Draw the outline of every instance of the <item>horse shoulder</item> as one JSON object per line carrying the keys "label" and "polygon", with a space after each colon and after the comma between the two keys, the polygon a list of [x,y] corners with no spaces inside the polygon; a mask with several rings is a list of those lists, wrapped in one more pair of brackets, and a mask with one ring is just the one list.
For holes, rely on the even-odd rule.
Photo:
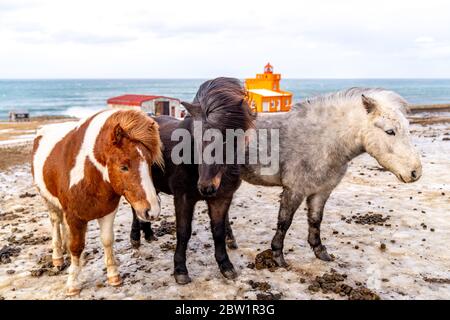
{"label": "horse shoulder", "polygon": [[80,219],[88,221],[102,217],[116,210],[119,205],[120,197],[114,191],[110,183],[104,181],[102,176],[93,163],[87,158],[85,164],[85,178],[75,185],[68,188],[65,198],[65,205],[71,212],[75,212]]}

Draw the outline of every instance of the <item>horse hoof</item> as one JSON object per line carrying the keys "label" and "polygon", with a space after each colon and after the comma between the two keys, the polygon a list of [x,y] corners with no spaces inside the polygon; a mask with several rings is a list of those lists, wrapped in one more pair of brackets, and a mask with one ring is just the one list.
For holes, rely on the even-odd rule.
{"label": "horse hoof", "polygon": [[174,274],[175,279],[177,284],[182,285],[184,285],[190,283],[192,281],[188,274]]}
{"label": "horse hoof", "polygon": [[238,247],[237,243],[235,239],[227,239],[226,242],[227,247],[232,250],[238,249]]}
{"label": "horse hoof", "polygon": [[108,283],[111,287],[112,286],[116,287],[122,285],[122,280],[120,276],[121,275],[118,275],[114,276],[108,277]]}
{"label": "horse hoof", "polygon": [[153,241],[158,241],[158,238],[156,236],[152,235],[148,237],[145,237],[145,240],[149,243],[151,243]]}
{"label": "horse hoof", "polygon": [[141,240],[136,240],[132,239],[130,240],[132,248],[137,249],[139,248],[141,244],[140,241]]}
{"label": "horse hoof", "polygon": [[231,280],[236,279],[238,275],[236,271],[233,269],[229,270],[227,270],[221,271],[222,274],[226,279]]}
{"label": "horse hoof", "polygon": [[79,295],[81,291],[81,289],[77,287],[68,287],[66,291],[66,295],[67,297],[71,297]]}
{"label": "horse hoof", "polygon": [[334,258],[330,255],[328,253],[325,246],[320,246],[313,249],[316,257],[321,260],[324,261],[329,262],[334,260]]}
{"label": "horse hoof", "polygon": [[133,248],[132,253],[132,257],[135,258],[139,258],[141,256],[140,253],[139,248]]}
{"label": "horse hoof", "polygon": [[273,260],[274,260],[278,267],[284,268],[288,268],[289,266],[289,265],[285,260],[283,256],[282,255],[280,256],[273,256]]}
{"label": "horse hoof", "polygon": [[64,262],[64,258],[55,258],[57,259],[52,259],[52,263],[54,267],[58,268],[58,269],[63,266]]}

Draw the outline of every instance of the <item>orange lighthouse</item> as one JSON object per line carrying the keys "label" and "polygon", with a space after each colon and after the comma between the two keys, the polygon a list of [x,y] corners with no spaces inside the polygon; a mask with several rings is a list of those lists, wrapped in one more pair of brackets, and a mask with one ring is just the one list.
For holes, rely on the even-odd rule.
{"label": "orange lighthouse", "polygon": [[258,112],[268,112],[289,111],[292,105],[292,93],[281,90],[279,84],[282,75],[273,73],[273,67],[269,62],[264,68],[264,74],[256,74],[256,78],[249,78],[245,80],[245,87],[247,91],[249,104],[253,111]]}

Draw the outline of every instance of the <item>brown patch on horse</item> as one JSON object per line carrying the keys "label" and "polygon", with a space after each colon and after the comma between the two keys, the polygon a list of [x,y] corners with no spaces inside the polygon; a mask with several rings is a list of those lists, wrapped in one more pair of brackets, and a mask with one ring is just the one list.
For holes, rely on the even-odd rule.
{"label": "brown patch on horse", "polygon": [[[150,164],[156,164],[161,167],[163,167],[164,163],[162,156],[162,146],[159,134],[159,126],[154,120],[141,111],[133,110],[122,110],[113,114],[105,123],[97,139],[96,146],[94,150],[94,154],[97,159],[103,166],[107,163],[103,155],[106,150],[103,148],[111,148],[111,141],[113,144],[119,142],[122,138],[126,138],[131,141],[141,143],[148,151],[150,156],[148,160]],[[108,142],[107,140],[112,136],[113,138]]]}
{"label": "brown patch on horse", "polygon": [[77,127],[70,131],[63,139],[56,143],[53,149],[48,156],[43,167],[44,172],[43,173],[45,185],[52,195],[60,199],[60,201],[64,208],[61,197],[66,194],[69,188],[70,178],[70,171],[75,165],[77,156],[80,151],[85,135],[86,131],[95,115],[86,121],[79,127]]}
{"label": "brown patch on horse", "polygon": [[[64,202],[63,206],[67,212],[71,212],[78,219],[85,221],[89,221],[103,217],[112,212],[117,208],[120,200],[120,195],[118,195],[109,183],[103,180],[103,176],[94,165],[92,162],[86,159],[84,171],[85,173],[84,179],[77,184],[71,187],[69,192],[64,195]],[[94,192],[96,195],[95,201],[90,200]]]}

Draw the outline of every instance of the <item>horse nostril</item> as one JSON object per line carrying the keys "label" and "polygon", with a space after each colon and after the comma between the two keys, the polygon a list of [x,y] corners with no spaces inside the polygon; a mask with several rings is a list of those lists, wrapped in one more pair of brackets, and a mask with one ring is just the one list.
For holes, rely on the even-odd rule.
{"label": "horse nostril", "polygon": [[210,186],[203,187],[199,188],[200,193],[204,196],[211,196],[215,194],[217,190],[216,189],[215,187],[210,185]]}
{"label": "horse nostril", "polygon": [[414,169],[411,173],[411,177],[414,179],[418,178],[417,177],[417,173]]}

